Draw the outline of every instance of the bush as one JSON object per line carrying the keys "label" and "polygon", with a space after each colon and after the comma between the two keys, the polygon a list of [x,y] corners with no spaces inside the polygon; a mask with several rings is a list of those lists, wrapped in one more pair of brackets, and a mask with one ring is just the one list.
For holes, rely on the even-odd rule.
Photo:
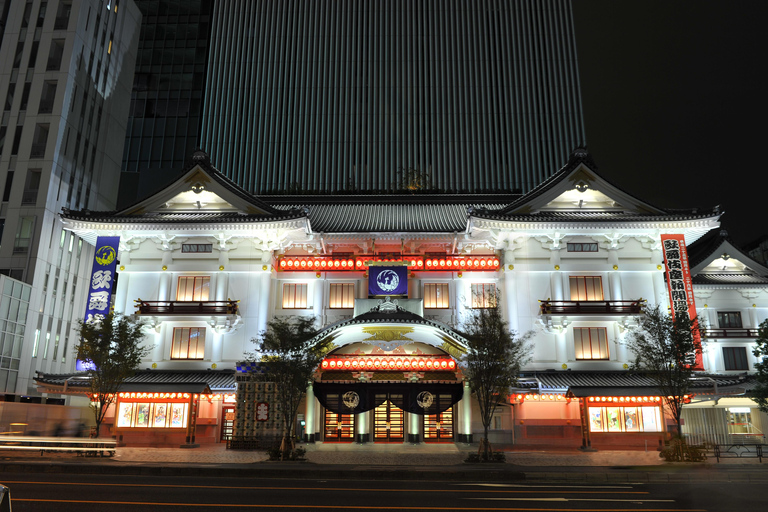
{"label": "bush", "polygon": [[659,456],[670,462],[700,462],[707,459],[705,446],[692,446],[687,444],[684,438],[675,437],[671,440],[669,445],[660,451]]}
{"label": "bush", "polygon": [[484,452],[482,455],[475,452],[468,453],[467,458],[463,461],[466,463],[504,463],[506,459],[505,453],[501,451],[495,451],[497,452],[492,452],[490,458],[486,457]]}
{"label": "bush", "polygon": [[[297,447],[293,450],[287,449],[283,451],[282,461],[294,461],[305,460],[306,449],[302,447]],[[268,449],[267,452],[270,461],[277,461],[281,460],[281,453],[279,444],[277,444]]]}

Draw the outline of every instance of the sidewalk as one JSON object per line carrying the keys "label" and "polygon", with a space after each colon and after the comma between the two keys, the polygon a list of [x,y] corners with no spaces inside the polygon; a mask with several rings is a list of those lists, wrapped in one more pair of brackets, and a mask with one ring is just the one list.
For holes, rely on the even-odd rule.
{"label": "sidewalk", "polygon": [[372,445],[318,443],[307,445],[307,462],[268,462],[265,452],[229,451],[223,444],[205,445],[195,449],[119,447],[114,458],[79,457],[69,454],[22,454],[10,451],[0,451],[0,473],[49,472],[53,473],[98,474],[170,475],[212,477],[297,478],[363,478],[397,480],[408,479],[466,481],[561,481],[595,483],[600,482],[676,482],[699,481],[768,482],[768,460],[761,464],[757,459],[727,459],[717,463],[714,459],[701,463],[666,463],[656,452],[632,451],[613,451],[581,452],[577,450],[545,451],[534,450],[506,452],[507,462],[503,464],[463,464],[467,454],[478,449],[472,445]]}

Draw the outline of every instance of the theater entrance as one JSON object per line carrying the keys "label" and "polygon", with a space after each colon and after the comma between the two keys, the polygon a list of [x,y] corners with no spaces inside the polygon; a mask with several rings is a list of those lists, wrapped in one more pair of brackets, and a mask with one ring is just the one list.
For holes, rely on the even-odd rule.
{"label": "theater entrance", "polygon": [[453,407],[452,407],[439,414],[424,415],[424,442],[454,442],[454,436],[453,413]]}
{"label": "theater entrance", "polygon": [[376,402],[382,402],[374,409],[374,442],[403,442],[405,433],[404,426],[404,411],[400,408],[396,406],[393,402],[402,403],[403,399],[403,395],[386,394],[376,394]]}

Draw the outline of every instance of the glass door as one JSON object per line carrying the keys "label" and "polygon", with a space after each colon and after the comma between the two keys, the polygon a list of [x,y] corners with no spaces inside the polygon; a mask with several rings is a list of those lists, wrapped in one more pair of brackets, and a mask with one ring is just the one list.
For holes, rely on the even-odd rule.
{"label": "glass door", "polygon": [[374,442],[404,442],[404,411],[392,403],[389,398],[402,401],[402,395],[377,395],[377,402],[386,397],[386,400],[374,410]]}
{"label": "glass door", "polygon": [[232,438],[233,431],[233,427],[235,416],[235,410],[234,406],[223,406],[222,409],[221,437],[220,441],[225,442]]}
{"label": "glass door", "polygon": [[452,407],[447,410],[438,414],[424,416],[424,442],[452,442],[454,438],[453,419],[453,409]]}
{"label": "glass door", "polygon": [[351,414],[339,414],[329,410],[325,410],[324,437],[324,441],[329,442],[353,442],[355,429],[355,415]]}

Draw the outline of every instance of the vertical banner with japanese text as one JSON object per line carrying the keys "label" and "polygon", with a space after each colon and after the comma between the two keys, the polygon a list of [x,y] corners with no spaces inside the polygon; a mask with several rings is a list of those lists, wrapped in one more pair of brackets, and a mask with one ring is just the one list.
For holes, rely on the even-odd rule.
{"label": "vertical banner with japanese text", "polygon": [[[693,322],[697,316],[695,304],[689,263],[684,235],[680,234],[674,235],[661,235],[662,246],[667,273],[667,282],[670,299],[670,304],[672,317],[680,313],[686,313]],[[694,370],[703,371],[703,361],[700,335],[697,330],[694,334],[694,341],[696,348]]]}
{"label": "vertical banner with japanese text", "polygon": [[[84,321],[87,323],[99,320],[109,312],[113,285],[115,275],[120,236],[113,237],[98,237],[94,256],[94,260],[90,277],[88,295]],[[90,369],[79,358],[76,363],[76,371],[82,371]]]}

